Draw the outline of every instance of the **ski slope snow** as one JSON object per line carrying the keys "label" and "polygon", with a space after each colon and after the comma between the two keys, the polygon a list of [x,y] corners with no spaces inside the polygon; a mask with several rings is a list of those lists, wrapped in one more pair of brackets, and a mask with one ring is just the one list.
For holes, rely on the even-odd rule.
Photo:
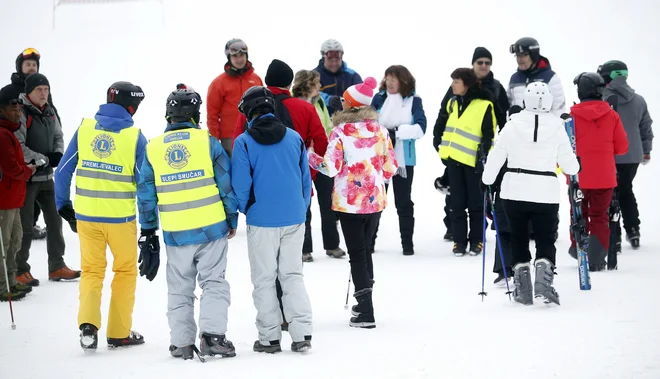
{"label": "ski slope snow", "polygon": [[[579,291],[576,261],[568,256],[568,204],[562,202],[556,283],[562,305],[553,307],[538,303],[528,308],[508,300],[502,288],[491,285],[495,233],[487,232],[486,285],[487,297],[480,299],[482,257],[453,257],[450,243],[442,241],[444,199],[431,185],[443,168],[431,145],[433,124],[454,68],[469,66],[475,46],[485,46],[493,53],[494,75],[506,85],[516,66],[507,46],[526,34],[536,38],[563,82],[568,101],[576,100],[572,79],[582,71],[593,71],[604,61],[617,58],[629,64],[631,86],[646,98],[652,117],[660,118],[660,97],[655,79],[660,50],[652,40],[660,31],[654,16],[658,6],[643,0],[617,1],[561,1],[537,3],[528,1],[462,1],[451,4],[412,0],[404,2],[382,1],[325,4],[299,0],[273,2],[258,0],[247,3],[189,0],[151,1],[59,6],[54,28],[51,2],[43,0],[0,0],[2,42],[0,69],[8,85],[16,56],[25,47],[35,47],[42,53],[41,70],[50,79],[54,102],[61,114],[67,144],[83,117],[93,116],[112,81],[128,80],[142,86],[147,96],[134,117],[148,139],[163,132],[165,98],[178,82],[185,82],[205,96],[208,85],[223,70],[225,40],[242,37],[250,47],[249,57],[262,79],[272,58],[284,60],[295,70],[316,67],[322,40],[337,38],[345,48],[345,61],[364,77],[373,76],[380,80],[389,64],[405,64],[417,78],[417,93],[423,98],[429,123],[425,137],[419,141],[413,195],[416,206],[415,256],[401,255],[396,212],[392,196],[382,219],[374,257],[376,330],[361,330],[348,327],[349,312],[343,309],[349,272],[348,259],[331,259],[323,254],[317,201],[313,198],[315,262],[303,266],[314,313],[313,350],[303,355],[291,353],[289,335],[283,334],[283,353],[272,356],[251,352],[256,335],[243,216],[237,237],[230,242],[227,275],[232,295],[227,336],[236,346],[237,358],[186,362],[169,357],[169,330],[166,317],[165,253],[159,275],[152,283],[138,277],[133,325],[146,339],[145,345],[122,350],[108,350],[103,343],[95,354],[86,355],[80,350],[77,330],[78,283],[48,283],[45,241],[33,242],[30,261],[34,274],[43,284],[14,306],[17,330],[11,331],[7,303],[0,303],[0,378],[177,378],[181,377],[276,378],[660,378],[660,303],[656,292],[660,282],[658,169],[657,157],[639,170],[635,185],[641,216],[642,248],[634,252],[624,241],[618,271],[592,273],[592,291]],[[78,237],[65,226],[66,262],[73,268],[80,268]],[[110,253],[103,300],[104,323],[108,305],[112,259]],[[105,325],[101,326],[100,339],[105,338]]]}

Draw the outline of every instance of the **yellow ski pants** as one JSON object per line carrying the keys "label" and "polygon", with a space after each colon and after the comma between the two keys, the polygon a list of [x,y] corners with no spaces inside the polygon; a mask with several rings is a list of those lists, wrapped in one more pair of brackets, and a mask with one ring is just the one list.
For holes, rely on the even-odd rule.
{"label": "yellow ski pants", "polygon": [[137,274],[137,234],[136,221],[114,224],[108,223],[87,222],[78,220],[77,225],[80,242],[82,275],[80,280],[79,297],[80,304],[78,318],[78,326],[88,323],[101,328],[101,301],[103,285],[107,265],[106,249],[109,245],[113,257],[113,268],[114,276],[111,286],[112,291],[108,319],[107,338],[125,338],[129,335],[132,324],[132,315],[134,306]]}

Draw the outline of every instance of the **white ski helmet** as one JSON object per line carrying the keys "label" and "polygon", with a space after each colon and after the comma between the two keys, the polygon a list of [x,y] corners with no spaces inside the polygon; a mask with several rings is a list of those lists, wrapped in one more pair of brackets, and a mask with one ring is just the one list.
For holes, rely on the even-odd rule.
{"label": "white ski helmet", "polygon": [[344,52],[343,47],[340,42],[334,39],[329,39],[325,41],[324,41],[321,47],[321,53],[323,56],[326,52],[331,51],[339,51],[343,53]]}
{"label": "white ski helmet", "polygon": [[553,96],[548,85],[542,82],[534,82],[527,85],[524,95],[524,101],[525,109],[537,113],[545,113],[550,112],[553,102]]}

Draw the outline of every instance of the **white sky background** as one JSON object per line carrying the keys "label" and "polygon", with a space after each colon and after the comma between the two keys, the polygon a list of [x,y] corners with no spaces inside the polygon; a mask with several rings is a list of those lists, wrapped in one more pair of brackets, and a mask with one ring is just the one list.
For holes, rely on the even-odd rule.
{"label": "white sky background", "polygon": [[36,47],[42,54],[41,70],[50,80],[55,103],[63,119],[68,140],[83,116],[91,117],[105,100],[105,90],[114,81],[129,80],[143,87],[146,97],[135,119],[148,137],[163,131],[164,100],[177,82],[184,82],[193,86],[205,98],[208,85],[222,70],[225,62],[224,45],[229,38],[238,37],[246,41],[255,70],[263,79],[268,65],[273,58],[284,60],[296,71],[303,68],[310,69],[318,64],[320,44],[327,38],[336,38],[344,45],[346,62],[364,77],[373,76],[379,81],[390,64],[405,64],[417,79],[419,95],[423,98],[430,128],[435,121],[440,101],[450,82],[449,74],[457,67],[469,66],[474,48],[485,45],[493,54],[495,76],[506,86],[511,75],[516,69],[515,58],[507,52],[509,45],[524,35],[539,39],[542,55],[547,57],[562,80],[568,101],[577,100],[572,80],[581,71],[595,71],[599,64],[611,59],[624,60],[630,68],[630,84],[647,99],[652,117],[660,118],[658,87],[656,78],[660,57],[658,16],[659,4],[649,1],[553,1],[485,1],[430,2],[426,0],[328,2],[295,0],[283,1],[243,1],[163,0],[165,26],[163,26],[160,2],[152,0],[106,5],[64,5],[57,8],[54,31],[52,0],[0,0],[3,17],[0,28],[4,37],[0,54],[0,83],[8,84],[17,54],[26,47]]}

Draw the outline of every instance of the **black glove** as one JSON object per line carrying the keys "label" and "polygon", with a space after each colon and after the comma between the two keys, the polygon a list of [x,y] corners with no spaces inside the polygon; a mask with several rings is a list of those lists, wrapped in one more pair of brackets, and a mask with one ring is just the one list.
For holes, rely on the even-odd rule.
{"label": "black glove", "polygon": [[571,118],[571,115],[567,113],[564,113],[559,117],[563,120],[567,120]]}
{"label": "black glove", "polygon": [[151,281],[156,277],[158,270],[160,261],[159,257],[160,249],[159,238],[155,234],[156,229],[141,229],[141,235],[138,241],[138,245],[140,249],[140,253],[138,261],[139,265],[139,272],[140,276],[146,276],[147,280]]}
{"label": "black glove", "polygon": [[63,155],[61,154],[63,153],[54,152],[56,153],[49,153],[45,154],[46,156],[49,160],[49,165],[52,167],[57,167]]}
{"label": "black glove", "polygon": [[439,151],[441,143],[441,140],[439,139],[434,138],[433,141],[433,146],[437,153]]}
{"label": "black glove", "polygon": [[507,114],[508,114],[507,119],[508,119],[514,114],[516,114],[522,111],[524,109],[518,105],[514,105],[508,109]]}
{"label": "black glove", "polygon": [[341,98],[338,96],[334,95],[329,97],[327,106],[337,111],[341,110],[343,109],[342,104]]}
{"label": "black glove", "polygon": [[77,222],[74,209],[71,206],[67,205],[58,210],[58,214],[66,221],[69,223],[71,230],[75,233],[77,233]]}

